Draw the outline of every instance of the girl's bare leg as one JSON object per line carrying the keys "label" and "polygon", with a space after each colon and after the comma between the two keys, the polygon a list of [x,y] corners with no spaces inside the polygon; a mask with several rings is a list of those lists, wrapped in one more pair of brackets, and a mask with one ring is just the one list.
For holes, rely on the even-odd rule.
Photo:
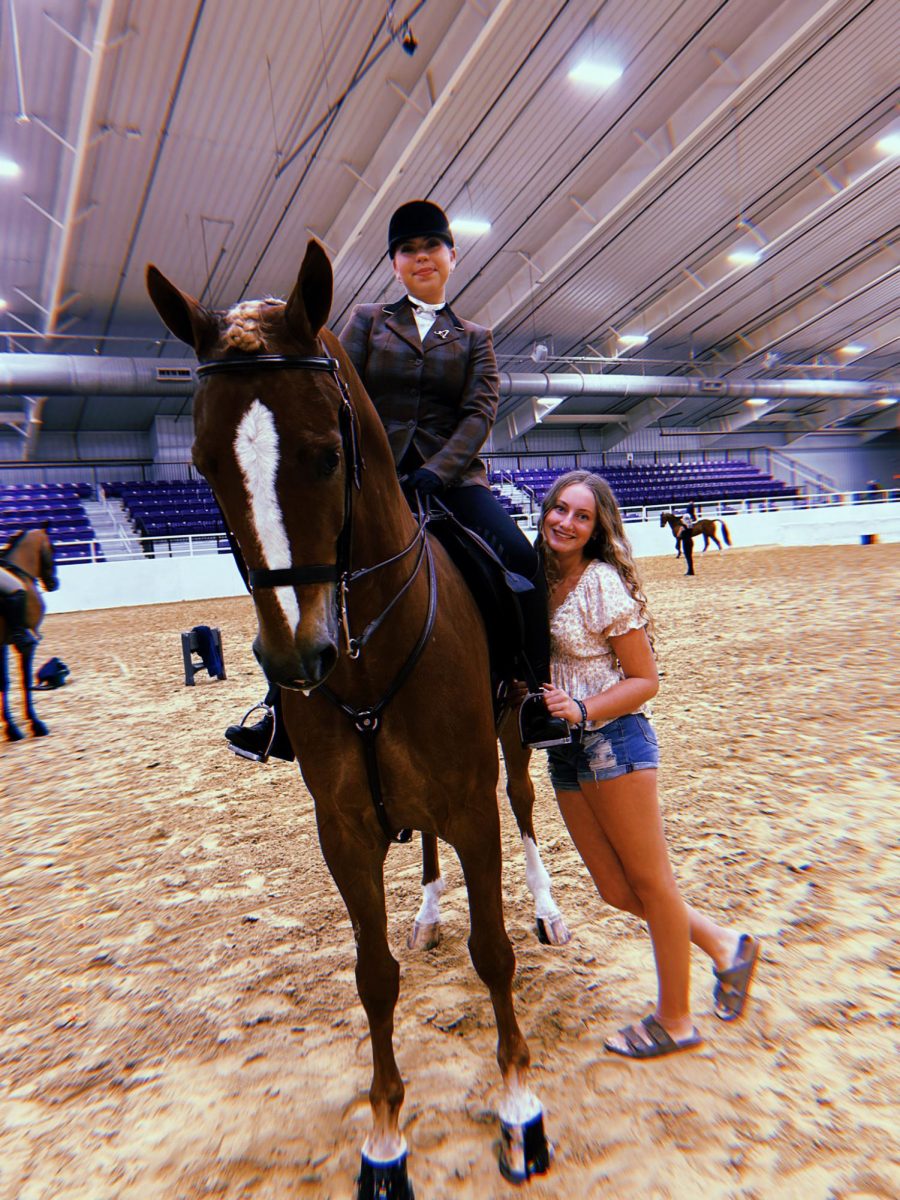
{"label": "girl's bare leg", "polygon": [[[565,822],[574,842],[591,874],[600,895],[610,905],[644,920],[646,916],[641,902],[626,878],[622,864],[588,802],[580,791],[557,791],[556,797]],[[691,942],[708,955],[718,969],[724,969],[731,965],[737,950],[740,934],[717,923],[687,904]]]}
{"label": "girl's bare leg", "polygon": [[[658,982],[657,1019],[676,1042],[691,1037],[693,1026],[690,1009],[690,914],[678,891],[669,860],[657,795],[656,770],[636,771],[613,780],[582,784],[581,794],[596,821],[608,847],[619,864],[619,887],[624,880],[639,905],[650,932],[656,962]],[[578,847],[603,894],[604,866],[610,865],[603,841],[584,819],[578,824],[583,843]],[[617,1036],[610,1041],[626,1050],[625,1040]],[[571,800],[562,811],[572,817]],[[620,899],[628,898],[624,888]],[[607,862],[597,861],[600,853]]]}

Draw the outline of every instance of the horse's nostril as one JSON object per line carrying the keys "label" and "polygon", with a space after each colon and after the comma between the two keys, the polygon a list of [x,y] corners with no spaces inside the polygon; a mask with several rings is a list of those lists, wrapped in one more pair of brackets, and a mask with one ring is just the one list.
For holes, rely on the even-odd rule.
{"label": "horse's nostril", "polygon": [[335,665],[337,660],[338,654],[337,648],[333,645],[329,645],[320,653],[318,679],[323,679],[329,674]]}

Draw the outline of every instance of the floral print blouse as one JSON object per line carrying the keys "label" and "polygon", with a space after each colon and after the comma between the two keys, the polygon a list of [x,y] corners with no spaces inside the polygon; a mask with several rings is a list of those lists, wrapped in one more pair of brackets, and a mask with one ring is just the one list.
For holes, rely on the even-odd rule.
{"label": "floral print blouse", "polygon": [[[592,560],[573,589],[551,617],[551,675],[553,683],[573,697],[582,698],[603,692],[625,678],[609,639],[647,625],[638,605],[615,568],[608,563]],[[649,702],[634,710],[649,716],[651,712]],[[588,721],[587,729],[599,728],[598,722]]]}

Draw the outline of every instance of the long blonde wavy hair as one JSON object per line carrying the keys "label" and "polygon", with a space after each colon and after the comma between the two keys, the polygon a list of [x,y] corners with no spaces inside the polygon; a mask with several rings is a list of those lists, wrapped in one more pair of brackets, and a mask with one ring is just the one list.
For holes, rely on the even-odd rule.
{"label": "long blonde wavy hair", "polygon": [[535,543],[551,590],[559,578],[555,556],[543,542],[543,526],[546,515],[553,508],[562,492],[572,484],[580,484],[588,488],[594,496],[596,511],[596,528],[583,549],[584,557],[608,562],[619,574],[629,592],[637,603],[641,617],[647,622],[647,632],[652,644],[655,627],[643,589],[641,578],[633,558],[631,547],[625,532],[619,507],[608,483],[601,476],[586,470],[573,470],[559,477],[548,491],[542,503],[539,532]]}

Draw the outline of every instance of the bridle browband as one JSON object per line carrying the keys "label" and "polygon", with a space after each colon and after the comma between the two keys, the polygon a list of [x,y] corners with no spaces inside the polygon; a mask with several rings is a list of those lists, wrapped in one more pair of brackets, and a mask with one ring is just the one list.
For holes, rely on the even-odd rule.
{"label": "bridle browband", "polygon": [[[358,710],[343,701],[323,683],[317,689],[352,720],[363,741],[367,775],[378,820],[389,841],[408,842],[413,834],[407,828],[395,833],[390,824],[382,795],[374,739],[380,728],[384,710],[411,673],[431,635],[436,614],[437,598],[435,567],[426,535],[426,519],[420,507],[417,533],[402,551],[381,562],[355,570],[351,568],[353,493],[361,489],[363,463],[357,421],[346,382],[341,375],[339,361],[331,356],[266,355],[237,357],[200,364],[195,371],[199,378],[217,374],[274,370],[302,370],[324,372],[332,376],[341,394],[339,422],[345,465],[344,516],[336,544],[335,563],[250,570],[248,576],[251,590],[327,582],[337,583],[336,607],[349,658],[354,660],[415,580],[423,562],[428,563],[429,599],[425,623],[418,640],[382,698],[375,704]],[[418,546],[418,552],[410,575],[382,612],[369,623],[359,638],[351,635],[349,621],[349,593],[351,583],[402,559]]]}

